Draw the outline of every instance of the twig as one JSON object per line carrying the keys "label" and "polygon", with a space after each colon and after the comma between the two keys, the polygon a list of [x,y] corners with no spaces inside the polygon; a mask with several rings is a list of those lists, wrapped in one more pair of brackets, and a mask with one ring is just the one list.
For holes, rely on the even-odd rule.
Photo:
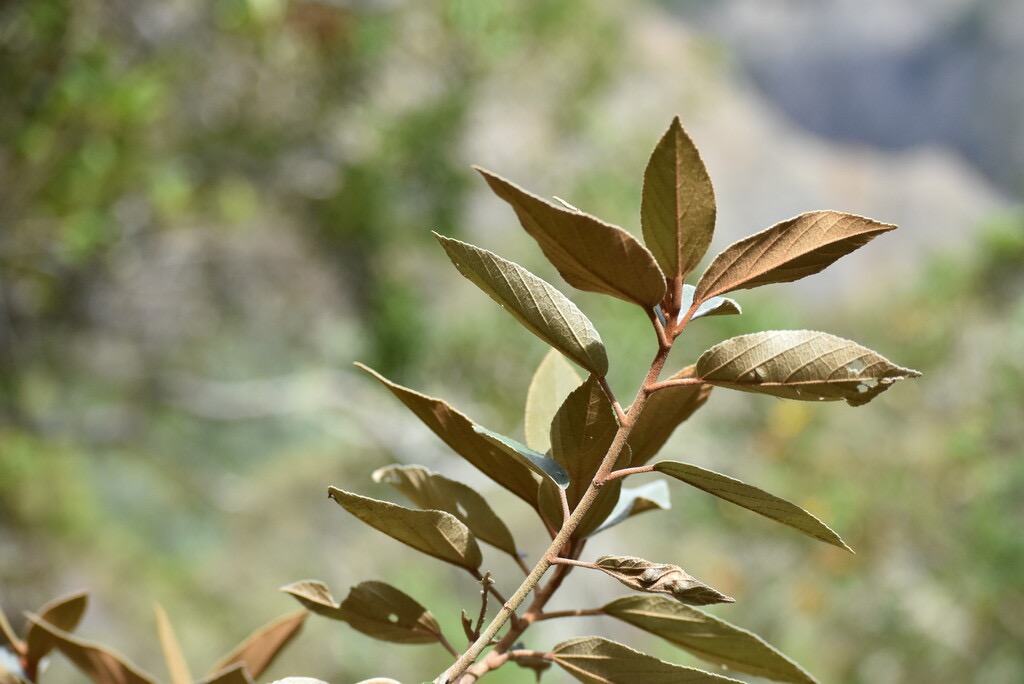
{"label": "twig", "polygon": [[628,468],[626,468],[614,471],[605,478],[603,482],[606,483],[612,480],[636,474],[640,474],[654,472],[655,468],[654,465],[647,465]]}
{"label": "twig", "polygon": [[535,621],[538,621],[570,617],[599,616],[606,615],[602,608],[595,608],[593,609],[582,609],[566,610],[541,613],[534,618]]}

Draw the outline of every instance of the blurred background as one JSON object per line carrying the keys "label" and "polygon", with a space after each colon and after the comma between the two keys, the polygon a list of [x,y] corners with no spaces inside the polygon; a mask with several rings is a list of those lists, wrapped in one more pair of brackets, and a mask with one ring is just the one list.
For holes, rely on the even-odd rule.
{"label": "blurred background", "polygon": [[[377,384],[350,366],[359,359],[402,384],[445,398],[487,427],[521,436],[524,392],[546,349],[451,268],[429,231],[466,239],[517,261],[565,289],[595,322],[610,349],[613,389],[628,401],[656,348],[643,313],[621,302],[571,292],[469,165],[475,163],[637,232],[641,176],[651,148],[677,113],[703,153],[720,203],[713,250],[803,211],[830,207],[902,226],[808,281],[738,293],[744,316],[700,321],[669,363],[677,369],[723,338],[764,328],[814,328],[849,337],[925,374],[858,410],[719,391],[663,452],[742,478],[812,510],[841,534],[858,554],[847,555],[681,486],[673,487],[674,511],[641,517],[595,538],[586,555],[615,551],[678,564],[738,600],[710,612],[763,636],[825,682],[1020,682],[1024,677],[1024,241],[1024,4],[1010,0],[912,0],[526,2],[361,0],[8,0],[0,4],[0,603],[11,617],[67,590],[90,587],[94,601],[78,633],[116,648],[163,678],[152,603],[166,605],[195,671],[202,671],[258,625],[297,606],[276,588],[304,577],[325,580],[339,596],[364,579],[386,579],[433,609],[452,640],[460,640],[458,610],[477,611],[477,587],[469,577],[362,526],[324,496],[328,484],[396,500],[369,472],[390,463],[420,463],[473,484],[507,517],[530,562],[544,549],[543,534],[525,507],[457,459]],[[415,683],[440,672],[450,659],[439,647],[384,645],[316,616],[267,676],[306,675],[344,684],[377,674]],[[675,662],[698,664],[686,654],[628,627],[580,619],[531,629],[529,647],[542,649],[574,634],[604,634]],[[576,572],[557,608],[599,606],[623,590],[613,580]],[[487,562],[506,591],[517,581],[514,566],[492,553]],[[42,682],[85,681],[57,657]],[[531,681],[532,673],[504,668],[494,682]]]}

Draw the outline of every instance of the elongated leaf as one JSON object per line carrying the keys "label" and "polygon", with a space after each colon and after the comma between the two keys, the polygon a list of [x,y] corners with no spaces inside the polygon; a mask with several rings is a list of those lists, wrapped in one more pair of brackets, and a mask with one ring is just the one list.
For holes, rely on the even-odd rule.
{"label": "elongated leaf", "polygon": [[474,422],[442,400],[424,395],[390,381],[362,364],[355,365],[370,374],[387,388],[429,428],[437,435],[454,451],[494,481],[533,506],[537,507],[537,478],[528,467],[515,458],[510,458],[505,451],[494,446],[475,431]]}
{"label": "elongated leaf", "polygon": [[736,680],[696,669],[668,663],[613,641],[599,637],[581,637],[562,642],[553,649],[551,655],[552,660],[579,681],[588,684],[720,684],[726,682],[742,684]]}
{"label": "elongated leaf", "polygon": [[[702,302],[691,317],[691,320],[709,316],[736,315],[742,314],[742,310],[739,304],[731,298],[721,297],[711,297]],[[680,319],[688,312],[693,303],[696,287],[684,283],[683,288],[683,298],[679,313]]]}
{"label": "elongated leaf", "polygon": [[864,217],[832,211],[814,211],[782,222],[766,230],[739,241],[728,247],[714,259],[697,283],[695,297],[696,301],[704,301],[711,297],[739,289],[751,288],[770,283],[790,282],[819,272],[843,256],[866,244],[880,234],[895,229],[896,225],[880,223]]}
{"label": "elongated leaf", "polygon": [[[78,591],[54,599],[41,606],[37,613],[42,620],[55,627],[66,632],[71,632],[76,628],[88,605],[88,591]],[[31,670],[56,645],[47,631],[39,628],[31,620],[27,626],[25,643],[27,655],[26,659],[30,664]]]}
{"label": "elongated leaf", "polygon": [[680,602],[690,605],[705,605],[735,602],[732,598],[727,596],[694,578],[677,565],[657,564],[638,557],[605,555],[597,559],[595,563],[599,569],[634,590],[650,593],[666,594]]}
{"label": "elongated leaf", "polygon": [[852,552],[852,551],[838,535],[813,515],[790,502],[768,493],[758,488],[724,475],[689,464],[670,461],[665,461],[654,464],[654,469],[713,495],[793,528],[809,536]]}
{"label": "elongated leaf", "polygon": [[211,675],[200,681],[199,684],[254,684],[254,680],[247,670],[244,664],[236,664],[236,665]]}
{"label": "elongated leaf", "polygon": [[[644,465],[658,453],[675,429],[706,403],[713,387],[709,384],[672,386],[659,390],[650,396],[639,417],[628,439],[631,452],[630,465],[635,467]],[[689,366],[675,374],[670,379],[683,379],[695,377],[695,366]]]}
{"label": "elongated leaf", "polygon": [[300,602],[307,610],[327,618],[338,620],[344,620],[344,613],[325,583],[315,580],[303,580],[281,587],[280,591],[287,593]]}
{"label": "elongated leaf", "polygon": [[503,259],[489,251],[434,233],[458,271],[502,306],[525,327],[551,346],[585,369],[599,376],[604,376],[608,369],[607,354],[600,337],[590,320],[569,300],[555,288],[517,264]]}
{"label": "elongated leaf", "polygon": [[600,466],[612,443],[619,426],[613,408],[598,379],[591,375],[585,383],[570,393],[557,412],[551,426],[552,458],[562,465],[569,474],[570,484],[567,491],[570,506],[574,507],[581,499]]}
{"label": "elongated leaf", "polygon": [[156,680],[138,668],[124,657],[114,651],[77,637],[43,621],[40,617],[28,613],[26,617],[35,625],[49,634],[57,648],[85,675],[97,684],[156,684]]}
{"label": "elongated leaf", "polygon": [[666,290],[665,278],[651,253],[628,232],[584,213],[555,206],[500,177],[485,170],[477,168],[493,191],[512,206],[525,230],[537,241],[545,255],[569,284],[581,290],[611,295],[649,309],[662,301]]}
{"label": "elongated leaf", "polygon": [[416,601],[401,591],[383,582],[367,581],[353,587],[341,605],[346,621],[355,629],[373,638],[384,641],[409,644],[437,642],[442,630],[433,615]]}
{"label": "elongated leaf", "polygon": [[246,671],[254,678],[258,678],[284,648],[296,637],[308,615],[307,610],[300,610],[279,617],[259,629],[245,639],[211,669],[211,674],[216,674],[237,664],[244,665]]}
{"label": "elongated leaf", "polygon": [[475,538],[467,527],[451,514],[440,511],[423,511],[411,509],[344,491],[333,487],[328,487],[329,496],[350,513],[369,525],[402,542],[428,555],[470,570],[477,570],[482,562],[482,555]]}
{"label": "elongated leaf", "polygon": [[172,684],[192,684],[193,679],[179,642],[166,612],[160,604],[155,604],[154,608],[156,613],[158,633],[169,676]]}
{"label": "elongated leaf", "polygon": [[561,464],[546,456],[511,438],[475,425],[474,430],[486,440],[509,455],[531,468],[535,472],[552,480],[555,484],[564,489],[570,484],[569,476]]}
{"label": "elongated leaf", "polygon": [[669,279],[683,278],[698,265],[710,245],[715,225],[716,203],[710,178],[696,147],[683,128],[676,116],[667,131],[654,149],[645,171],[641,207],[641,223],[644,240]]}
{"label": "elongated leaf", "polygon": [[534,374],[527,394],[524,421],[526,445],[543,454],[551,448],[550,437],[551,424],[558,409],[571,392],[583,382],[577,372],[560,353],[553,349],[547,353]]}
{"label": "elongated leaf", "polygon": [[14,632],[13,628],[10,624],[4,611],[0,607],[0,648],[8,647],[12,653],[22,650],[21,641]]}
{"label": "elongated leaf", "polygon": [[816,680],[799,666],[756,635],[715,617],[662,596],[644,596],[634,595],[615,600],[602,608],[605,613],[664,639],[707,661],[722,665],[734,670],[779,681],[797,684],[816,684]]}
{"label": "elongated leaf", "polygon": [[464,523],[478,539],[499,548],[514,557],[518,557],[515,542],[510,531],[480,494],[465,484],[450,479],[419,466],[390,466],[373,472],[373,481],[386,483],[395,487],[420,508],[440,510],[450,513]]}
{"label": "elongated leaf", "polygon": [[671,508],[668,486],[665,480],[657,480],[637,487],[623,487],[617,504],[607,518],[593,534],[596,534],[620,523],[631,517],[650,510],[667,510]]}
{"label": "elongated leaf", "polygon": [[875,352],[848,340],[826,333],[810,331],[766,331],[732,338],[712,347],[699,358],[696,367],[697,376],[708,383],[734,389],[808,401],[829,401],[844,400],[852,406],[864,405],[897,381],[921,376],[918,371],[897,366]]}

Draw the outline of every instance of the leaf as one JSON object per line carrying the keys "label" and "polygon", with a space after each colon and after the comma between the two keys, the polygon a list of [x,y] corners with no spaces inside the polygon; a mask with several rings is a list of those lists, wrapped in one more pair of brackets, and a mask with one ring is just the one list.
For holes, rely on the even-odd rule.
{"label": "leaf", "polygon": [[495,446],[541,475],[550,479],[561,488],[566,488],[570,483],[569,477],[564,468],[556,461],[542,454],[511,438],[475,425],[474,430],[486,440]]}
{"label": "leaf", "polygon": [[403,592],[383,582],[367,581],[352,588],[341,606],[346,621],[355,629],[373,638],[384,641],[409,644],[436,642],[441,634],[440,626],[429,611]]}
{"label": "leaf", "polygon": [[391,382],[368,367],[357,363],[358,367],[370,374],[387,388],[429,428],[454,451],[494,481],[533,506],[537,507],[537,480],[531,469],[515,459],[508,456],[505,451],[494,446],[475,431],[474,422],[442,400],[427,396]]}
{"label": "leaf", "polygon": [[581,384],[582,380],[577,372],[560,353],[553,349],[547,353],[535,372],[527,392],[524,422],[527,446],[543,454],[551,448],[550,437],[551,424],[558,409],[572,390]]}
{"label": "leaf", "polygon": [[328,588],[324,583],[314,580],[303,580],[281,587],[280,590],[296,598],[307,610],[327,618],[338,620],[345,620],[343,612]]}
{"label": "leaf", "polygon": [[742,684],[736,680],[695,669],[669,663],[639,652],[616,642],[599,637],[580,637],[559,643],[551,652],[552,660],[579,681],[588,684],[720,684],[726,682]]}
{"label": "leaf", "polygon": [[602,377],[608,372],[607,354],[600,337],[590,320],[569,300],[555,288],[517,264],[503,259],[488,251],[435,233],[436,237],[460,273],[475,284],[502,306],[525,327],[551,346],[588,371]]}
{"label": "leaf", "polygon": [[826,333],[810,331],[767,331],[730,338],[703,353],[696,364],[696,373],[704,382],[733,389],[807,401],[834,401],[842,399],[852,406],[864,405],[897,381],[921,376],[918,371],[897,366],[875,352],[848,340]]}
{"label": "leaf", "polygon": [[99,645],[79,638],[43,621],[39,616],[29,613],[27,617],[32,623],[49,634],[57,648],[84,674],[97,684],[156,684],[156,680],[140,670],[123,656]]}
{"label": "leaf", "polygon": [[[694,320],[702,317],[726,315],[739,315],[743,313],[739,304],[731,298],[719,297],[711,297],[700,304],[689,320]],[[680,320],[688,312],[694,302],[695,287],[684,283],[682,303],[679,314]]]}
{"label": "leaf", "polygon": [[211,674],[216,674],[236,664],[244,665],[246,672],[254,678],[258,678],[280,653],[300,631],[309,613],[305,610],[300,610],[279,617],[263,626],[245,639],[211,669]]}
{"label": "leaf", "polygon": [[641,222],[644,241],[669,279],[683,278],[698,265],[710,245],[715,225],[716,205],[712,183],[696,147],[683,128],[678,117],[676,117],[653,151],[644,174],[641,208]]}
{"label": "leaf", "polygon": [[156,614],[158,633],[169,675],[172,684],[192,684],[193,680],[187,663],[172,625],[167,614],[161,605],[157,603],[154,608]]}
{"label": "leaf", "polygon": [[534,655],[521,655],[511,659],[515,664],[522,668],[532,670],[536,677],[536,681],[539,682],[544,672],[551,668],[552,662],[542,657]]}
{"label": "leaf", "polygon": [[512,534],[504,523],[494,512],[484,498],[477,491],[462,483],[432,472],[420,466],[396,466],[378,469],[372,476],[375,482],[383,482],[395,487],[420,508],[440,510],[450,513],[464,523],[478,539],[494,546],[516,558],[518,554]]}
{"label": "leaf", "polygon": [[665,278],[651,253],[628,232],[582,212],[558,207],[481,168],[477,168],[495,194],[511,205],[525,230],[537,241],[543,252],[567,283],[581,290],[607,294],[649,309],[662,302],[666,289]]}
{"label": "leaf", "polygon": [[213,674],[201,680],[199,684],[254,684],[254,680],[247,670],[244,664],[237,664],[234,666]]}
{"label": "leaf", "polygon": [[817,518],[801,508],[785,500],[738,480],[694,465],[670,461],[665,461],[654,464],[654,469],[713,495],[793,528],[809,536],[852,552],[852,551],[838,535]]}
{"label": "leaf", "polygon": [[696,285],[695,299],[702,302],[711,297],[739,289],[745,289],[771,283],[790,282],[819,272],[843,256],[866,244],[878,235],[896,229],[896,225],[880,223],[864,217],[832,211],[813,211],[782,222],[766,230],[739,241],[728,247],[713,260]]}
{"label": "leaf", "polygon": [[657,564],[638,557],[605,555],[597,559],[595,563],[599,569],[618,580],[623,584],[635,590],[650,593],[666,594],[683,603],[690,605],[706,605],[722,603],[733,603],[734,599],[723,594],[694,578],[677,565]]}
{"label": "leaf", "polygon": [[[644,465],[658,453],[675,429],[706,403],[712,390],[711,384],[670,386],[659,390],[651,395],[639,416],[628,440],[631,451],[631,466],[636,467]],[[695,377],[695,366],[690,366],[671,376],[671,380],[691,378]]]}
{"label": "leaf", "polygon": [[616,600],[603,607],[605,613],[666,640],[705,660],[742,672],[779,681],[797,684],[816,684],[816,680],[799,666],[756,635],[703,612],[664,597],[632,595]]}
{"label": "leaf", "polygon": [[[88,591],[78,591],[54,599],[41,606],[37,614],[44,621],[57,628],[66,632],[71,632],[77,627],[88,605]],[[47,631],[38,627],[31,620],[27,626],[25,643],[26,647],[26,661],[31,664],[29,670],[35,669],[34,665],[38,662],[57,645]]]}
{"label": "leaf", "polygon": [[671,509],[668,487],[665,480],[657,480],[634,488],[626,487],[622,488],[618,502],[607,518],[592,534],[596,534],[620,523],[629,518],[644,512],[657,509],[666,510]]}
{"label": "leaf", "polygon": [[369,525],[402,542],[428,555],[473,571],[477,570],[482,562],[482,555],[476,540],[466,525],[450,514],[442,511],[425,511],[415,510],[341,490],[334,487],[328,487],[329,496],[350,513]]}
{"label": "leaf", "polygon": [[7,647],[13,652],[17,652],[21,650],[21,641],[14,632],[2,608],[0,608],[0,648]]}

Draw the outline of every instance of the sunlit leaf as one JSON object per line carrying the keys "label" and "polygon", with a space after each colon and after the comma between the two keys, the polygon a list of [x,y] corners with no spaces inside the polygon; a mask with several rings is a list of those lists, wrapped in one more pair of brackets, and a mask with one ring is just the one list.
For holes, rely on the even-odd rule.
{"label": "sunlit leaf", "polygon": [[622,487],[618,502],[607,518],[593,534],[596,534],[618,524],[631,517],[650,510],[666,510],[671,508],[668,485],[665,480],[658,480],[636,487]]}
{"label": "sunlit leaf", "polygon": [[193,680],[191,673],[172,625],[166,612],[160,604],[156,604],[154,608],[156,613],[158,633],[168,672],[172,684],[192,684]]}
{"label": "sunlit leaf", "polygon": [[340,606],[331,593],[326,584],[316,580],[303,580],[281,587],[280,590],[292,596],[302,604],[307,610],[327,618],[338,620],[344,620],[344,616]]}
{"label": "sunlit leaf", "polygon": [[771,283],[790,282],[821,271],[839,258],[866,244],[875,237],[897,227],[859,216],[832,211],[814,211],[782,222],[766,230],[739,241],[728,247],[714,259],[697,283],[695,297],[698,302],[733,290],[750,288]]}
{"label": "sunlit leaf", "polygon": [[562,354],[553,349],[547,353],[535,372],[530,384],[527,394],[524,421],[524,426],[527,446],[541,453],[547,452],[551,448],[550,437],[551,424],[558,409],[571,392],[582,383],[582,379],[574,367],[567,362]]}
{"label": "sunlit leaf", "polygon": [[254,684],[254,680],[247,670],[244,664],[239,663],[231,667],[215,673],[201,680],[198,684]]}
{"label": "sunlit leaf", "polygon": [[715,225],[716,207],[714,193],[710,178],[696,147],[676,117],[653,151],[644,174],[641,208],[641,222],[644,241],[669,279],[685,277],[700,262],[712,240]]}
{"label": "sunlit leaf", "polygon": [[[630,465],[635,467],[643,465],[656,455],[677,427],[681,424],[706,403],[712,389],[710,384],[670,386],[657,391],[650,396],[628,438],[631,455]],[[670,379],[675,380],[695,377],[695,368],[690,366],[673,375]]]}
{"label": "sunlit leaf", "polygon": [[307,610],[300,610],[279,617],[259,629],[245,639],[211,669],[211,674],[218,673],[236,664],[242,664],[253,678],[258,678],[288,644],[296,637],[308,615]]}
{"label": "sunlit leaf", "polygon": [[39,617],[32,614],[27,614],[28,619],[41,629],[47,632],[53,640],[56,647],[85,675],[97,684],[156,684],[156,680],[139,669],[124,657],[114,651],[75,636],[46,623]]}
{"label": "sunlit leaf", "polygon": [[478,169],[493,191],[512,206],[525,230],[537,241],[545,255],[569,284],[581,290],[611,295],[649,309],[662,301],[666,289],[665,278],[651,253],[628,232],[580,211],[561,208],[525,191],[512,183],[483,169]]}
{"label": "sunlit leaf", "polygon": [[[736,315],[742,314],[742,310],[739,304],[731,298],[721,297],[711,297],[701,303],[691,317],[691,320],[709,316]],[[684,283],[682,303],[679,316],[683,317],[693,304],[695,291],[695,287]]]}
{"label": "sunlit leaf", "polygon": [[598,558],[595,562],[599,569],[618,580],[623,584],[637,591],[648,593],[666,594],[680,602],[690,605],[705,605],[735,602],[733,599],[692,577],[680,567],[675,565],[654,563],[638,557],[606,555]]}
{"label": "sunlit leaf", "polygon": [[[88,591],[79,591],[56,598],[43,605],[37,612],[38,616],[47,623],[66,632],[71,632],[76,628],[88,605]],[[25,643],[27,655],[26,660],[30,663],[37,663],[56,645],[47,631],[40,628],[30,621],[27,626]]]}
{"label": "sunlit leaf", "polygon": [[550,458],[509,437],[475,425],[475,431],[492,444],[541,475],[551,479],[555,484],[564,489],[570,484],[569,476],[561,464]]}
{"label": "sunlit leaf", "polygon": [[488,251],[435,233],[450,259],[460,272],[501,305],[527,329],[585,369],[599,376],[604,376],[608,369],[607,354],[600,337],[590,320],[569,300],[555,288],[517,264],[503,259]]}
{"label": "sunlit leaf", "polygon": [[447,562],[475,571],[482,564],[482,555],[475,538],[466,525],[450,514],[442,511],[424,511],[411,509],[341,490],[334,487],[328,487],[329,496],[350,513],[369,525],[402,542],[426,554]]}
{"label": "sunlit leaf", "polygon": [[816,680],[799,666],[756,635],[715,617],[662,596],[648,596],[634,595],[615,600],[602,608],[605,613],[664,639],[707,661],[723,665],[734,670],[779,681],[797,684],[816,684]]}
{"label": "sunlit leaf", "polygon": [[390,484],[400,491],[416,505],[424,509],[442,510],[453,515],[464,523],[478,539],[499,548],[514,557],[518,557],[515,541],[505,524],[494,512],[484,498],[477,491],[462,483],[432,472],[420,466],[396,466],[379,469],[372,474],[374,481]]}
{"label": "sunlit leaf", "polygon": [[515,458],[511,458],[505,451],[494,446],[475,431],[474,422],[442,400],[424,395],[390,381],[362,364],[355,364],[370,374],[386,387],[429,428],[437,435],[454,451],[494,481],[533,506],[537,507],[537,478],[528,467]]}
{"label": "sunlit leaf", "polygon": [[579,681],[588,684],[720,684],[726,682],[742,684],[736,680],[695,669],[669,663],[639,652],[616,642],[599,637],[581,637],[561,642],[551,652],[552,660]]}
{"label": "sunlit leaf", "polygon": [[353,587],[341,605],[345,620],[355,629],[373,638],[384,641],[409,644],[436,642],[442,631],[433,615],[416,601],[401,591],[383,582],[367,581]]}
{"label": "sunlit leaf", "polygon": [[811,331],[767,331],[731,338],[710,348],[697,360],[696,373],[702,380],[715,385],[741,390],[806,401],[829,401],[844,400],[852,406],[864,405],[897,381],[921,376],[918,371],[897,366],[875,352],[848,340],[826,333]]}
{"label": "sunlit leaf", "polygon": [[670,461],[655,463],[654,469],[713,495],[793,528],[807,535],[846,550],[852,551],[836,533],[814,516],[796,505],[738,480],[694,465]]}

